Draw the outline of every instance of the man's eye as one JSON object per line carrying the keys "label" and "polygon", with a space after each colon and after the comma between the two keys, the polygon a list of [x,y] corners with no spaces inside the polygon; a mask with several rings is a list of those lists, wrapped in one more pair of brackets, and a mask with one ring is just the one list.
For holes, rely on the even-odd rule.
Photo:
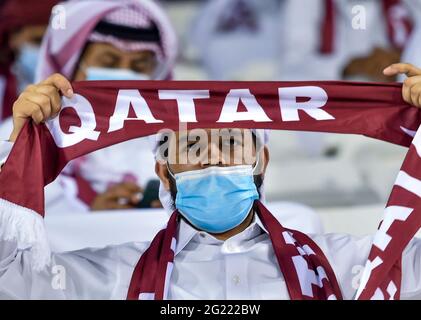
{"label": "man's eye", "polygon": [[150,69],[149,66],[144,64],[139,63],[137,64],[136,64],[132,66],[131,65],[131,70],[138,73],[145,73]]}
{"label": "man's eye", "polygon": [[97,58],[97,62],[101,67],[106,68],[113,68],[117,66],[118,60],[118,59],[112,56],[108,55],[103,55],[103,56],[98,59]]}
{"label": "man's eye", "polygon": [[231,146],[237,146],[241,145],[241,141],[240,141],[236,139],[226,139],[223,141],[224,145]]}
{"label": "man's eye", "polygon": [[186,147],[189,151],[194,145],[195,147],[196,143],[196,142],[191,142],[193,143],[188,143]]}
{"label": "man's eye", "polygon": [[115,68],[116,66],[116,62],[114,61],[104,61],[100,62],[101,67],[104,68]]}
{"label": "man's eye", "polygon": [[153,70],[155,67],[155,61],[152,59],[142,59],[132,63],[131,69],[136,72],[141,73],[145,73],[153,71]]}

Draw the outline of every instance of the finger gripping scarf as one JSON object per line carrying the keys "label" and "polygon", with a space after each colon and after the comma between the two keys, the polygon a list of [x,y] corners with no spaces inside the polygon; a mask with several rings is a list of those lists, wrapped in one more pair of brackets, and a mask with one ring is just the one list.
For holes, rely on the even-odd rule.
{"label": "finger gripping scarf", "polygon": [[[180,122],[187,123],[188,129],[201,128],[246,128],[330,132],[363,135],[408,147],[408,152],[397,178],[384,212],[384,217],[375,235],[356,299],[398,299],[400,295],[402,252],[421,226],[421,174],[419,169],[421,146],[419,127],[421,120],[420,110],[405,103],[401,97],[401,84],[389,84],[330,82],[229,82],[123,81],[97,82],[74,82],[75,96],[71,99],[63,98],[61,115],[39,126],[29,121],[21,132],[0,174],[0,240],[16,240],[19,246],[31,249],[34,269],[41,270],[49,263],[50,256],[42,222],[44,214],[44,186],[53,181],[68,162],[87,153],[127,140],[153,134],[162,129],[178,130]],[[340,289],[332,269],[320,248],[308,237],[300,232],[283,228],[258,200],[253,207],[268,231],[279,266],[285,278],[291,299],[342,299]],[[166,299],[170,281],[179,215],[176,210],[171,217],[166,228],[160,231],[140,259],[134,271],[127,298],[132,299]]]}

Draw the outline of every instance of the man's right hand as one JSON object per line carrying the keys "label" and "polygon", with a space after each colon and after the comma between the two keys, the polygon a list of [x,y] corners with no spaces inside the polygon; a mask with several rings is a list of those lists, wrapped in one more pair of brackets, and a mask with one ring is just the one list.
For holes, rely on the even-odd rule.
{"label": "man's right hand", "polygon": [[124,182],[113,186],[103,193],[96,196],[96,197],[91,205],[91,210],[96,211],[101,210],[122,209],[126,209],[135,208],[137,204],[140,200],[140,196],[143,191],[144,190],[134,183],[128,182]]}
{"label": "man's right hand", "polygon": [[63,76],[59,74],[54,74],[38,84],[30,85],[23,91],[13,105],[13,131],[8,141],[15,142],[26,121],[31,118],[37,125],[57,115],[61,109],[61,94],[70,99],[73,95],[73,90],[70,82]]}

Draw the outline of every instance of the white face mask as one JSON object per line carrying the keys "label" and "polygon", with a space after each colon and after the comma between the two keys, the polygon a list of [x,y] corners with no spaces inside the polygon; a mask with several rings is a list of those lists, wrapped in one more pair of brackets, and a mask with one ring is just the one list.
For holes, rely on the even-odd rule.
{"label": "white face mask", "polygon": [[90,81],[101,80],[151,80],[151,77],[149,75],[142,73],[137,73],[131,70],[127,69],[116,69],[110,68],[92,67],[88,67],[85,72],[86,74],[86,80]]}

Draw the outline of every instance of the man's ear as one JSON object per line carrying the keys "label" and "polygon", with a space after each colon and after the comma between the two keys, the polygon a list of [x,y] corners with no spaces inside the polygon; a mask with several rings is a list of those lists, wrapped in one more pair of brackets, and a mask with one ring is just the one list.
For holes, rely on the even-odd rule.
{"label": "man's ear", "polygon": [[258,155],[259,155],[257,166],[255,169],[254,175],[255,174],[260,174],[264,177],[269,160],[269,151],[267,147],[265,145],[264,147],[259,150],[261,151],[258,151]]}
{"label": "man's ear", "polygon": [[165,190],[169,191],[170,189],[170,182],[168,177],[169,175],[168,168],[165,162],[156,161],[155,166],[155,172],[161,181],[165,189]]}
{"label": "man's ear", "polygon": [[264,176],[265,173],[269,162],[270,157],[269,154],[269,150],[267,146],[265,145],[263,149],[261,151],[262,168],[262,175]]}

